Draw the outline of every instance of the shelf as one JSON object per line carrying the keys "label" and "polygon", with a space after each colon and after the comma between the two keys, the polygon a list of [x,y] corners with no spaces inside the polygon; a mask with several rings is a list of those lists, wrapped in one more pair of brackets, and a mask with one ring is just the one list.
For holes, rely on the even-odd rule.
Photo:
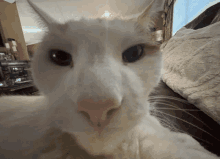
{"label": "shelf", "polygon": [[5,54],[7,51],[5,47],[4,47],[0,47],[0,53],[4,52]]}
{"label": "shelf", "polygon": [[17,90],[26,88],[31,87],[35,86],[34,85],[33,82],[28,82],[26,83],[18,84],[8,87],[0,87],[0,92],[5,92],[3,91],[8,92],[12,92]]}

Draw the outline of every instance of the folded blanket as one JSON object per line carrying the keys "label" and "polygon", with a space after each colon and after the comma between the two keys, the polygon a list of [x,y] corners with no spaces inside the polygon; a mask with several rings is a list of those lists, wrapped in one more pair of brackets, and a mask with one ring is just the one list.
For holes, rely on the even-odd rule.
{"label": "folded blanket", "polygon": [[171,89],[185,98],[192,104],[196,106],[201,110],[218,122],[220,125],[220,22],[217,22],[208,26],[195,30],[184,27],[177,32],[169,41],[161,46],[163,53],[163,61],[164,63],[162,73],[163,74],[162,79]]}

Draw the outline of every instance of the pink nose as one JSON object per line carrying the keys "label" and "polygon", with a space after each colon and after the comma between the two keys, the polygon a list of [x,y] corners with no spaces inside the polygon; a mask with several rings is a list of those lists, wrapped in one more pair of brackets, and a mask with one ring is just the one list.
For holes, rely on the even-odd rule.
{"label": "pink nose", "polygon": [[95,102],[91,99],[84,99],[79,102],[78,103],[78,112],[80,112],[91,122],[89,122],[92,127],[96,130],[98,131],[102,131],[106,125],[108,125],[111,119],[119,108],[118,109],[118,105],[115,104],[114,100],[110,100],[110,99],[102,101]]}

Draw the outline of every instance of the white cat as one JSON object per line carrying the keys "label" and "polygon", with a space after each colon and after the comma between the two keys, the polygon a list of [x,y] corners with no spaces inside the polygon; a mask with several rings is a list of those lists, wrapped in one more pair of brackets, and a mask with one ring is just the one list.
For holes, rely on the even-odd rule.
{"label": "white cat", "polygon": [[0,98],[1,107],[0,118],[0,158],[11,158],[15,159],[38,158],[75,158],[76,150],[71,147],[70,140],[64,140],[63,136],[67,134],[76,140],[79,145],[91,155],[104,155],[108,158],[121,159],[217,159],[218,157],[205,150],[200,144],[191,137],[185,134],[172,132],[160,124],[156,118],[150,115],[149,110],[148,95],[151,90],[158,82],[161,75],[160,71],[162,66],[162,55],[153,34],[150,30],[154,19],[164,2],[160,0],[154,0],[141,14],[130,17],[123,18],[101,19],[89,19],[83,18],[78,21],[71,21],[63,25],[57,23],[50,17],[29,0],[30,4],[49,31],[44,37],[41,45],[38,50],[34,55],[32,64],[34,81],[39,90],[42,92],[42,96],[35,97],[17,96],[5,96]]}

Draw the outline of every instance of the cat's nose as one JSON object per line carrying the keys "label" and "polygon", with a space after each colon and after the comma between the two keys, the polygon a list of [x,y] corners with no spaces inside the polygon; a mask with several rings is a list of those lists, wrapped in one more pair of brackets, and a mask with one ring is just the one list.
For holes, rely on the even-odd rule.
{"label": "cat's nose", "polygon": [[119,109],[119,105],[114,102],[115,101],[110,99],[104,100],[100,100],[96,102],[91,99],[84,99],[79,102],[78,103],[78,112],[82,113],[89,121],[90,124],[95,130],[100,131],[98,130],[103,130],[106,125],[108,125],[111,119],[114,115]]}

